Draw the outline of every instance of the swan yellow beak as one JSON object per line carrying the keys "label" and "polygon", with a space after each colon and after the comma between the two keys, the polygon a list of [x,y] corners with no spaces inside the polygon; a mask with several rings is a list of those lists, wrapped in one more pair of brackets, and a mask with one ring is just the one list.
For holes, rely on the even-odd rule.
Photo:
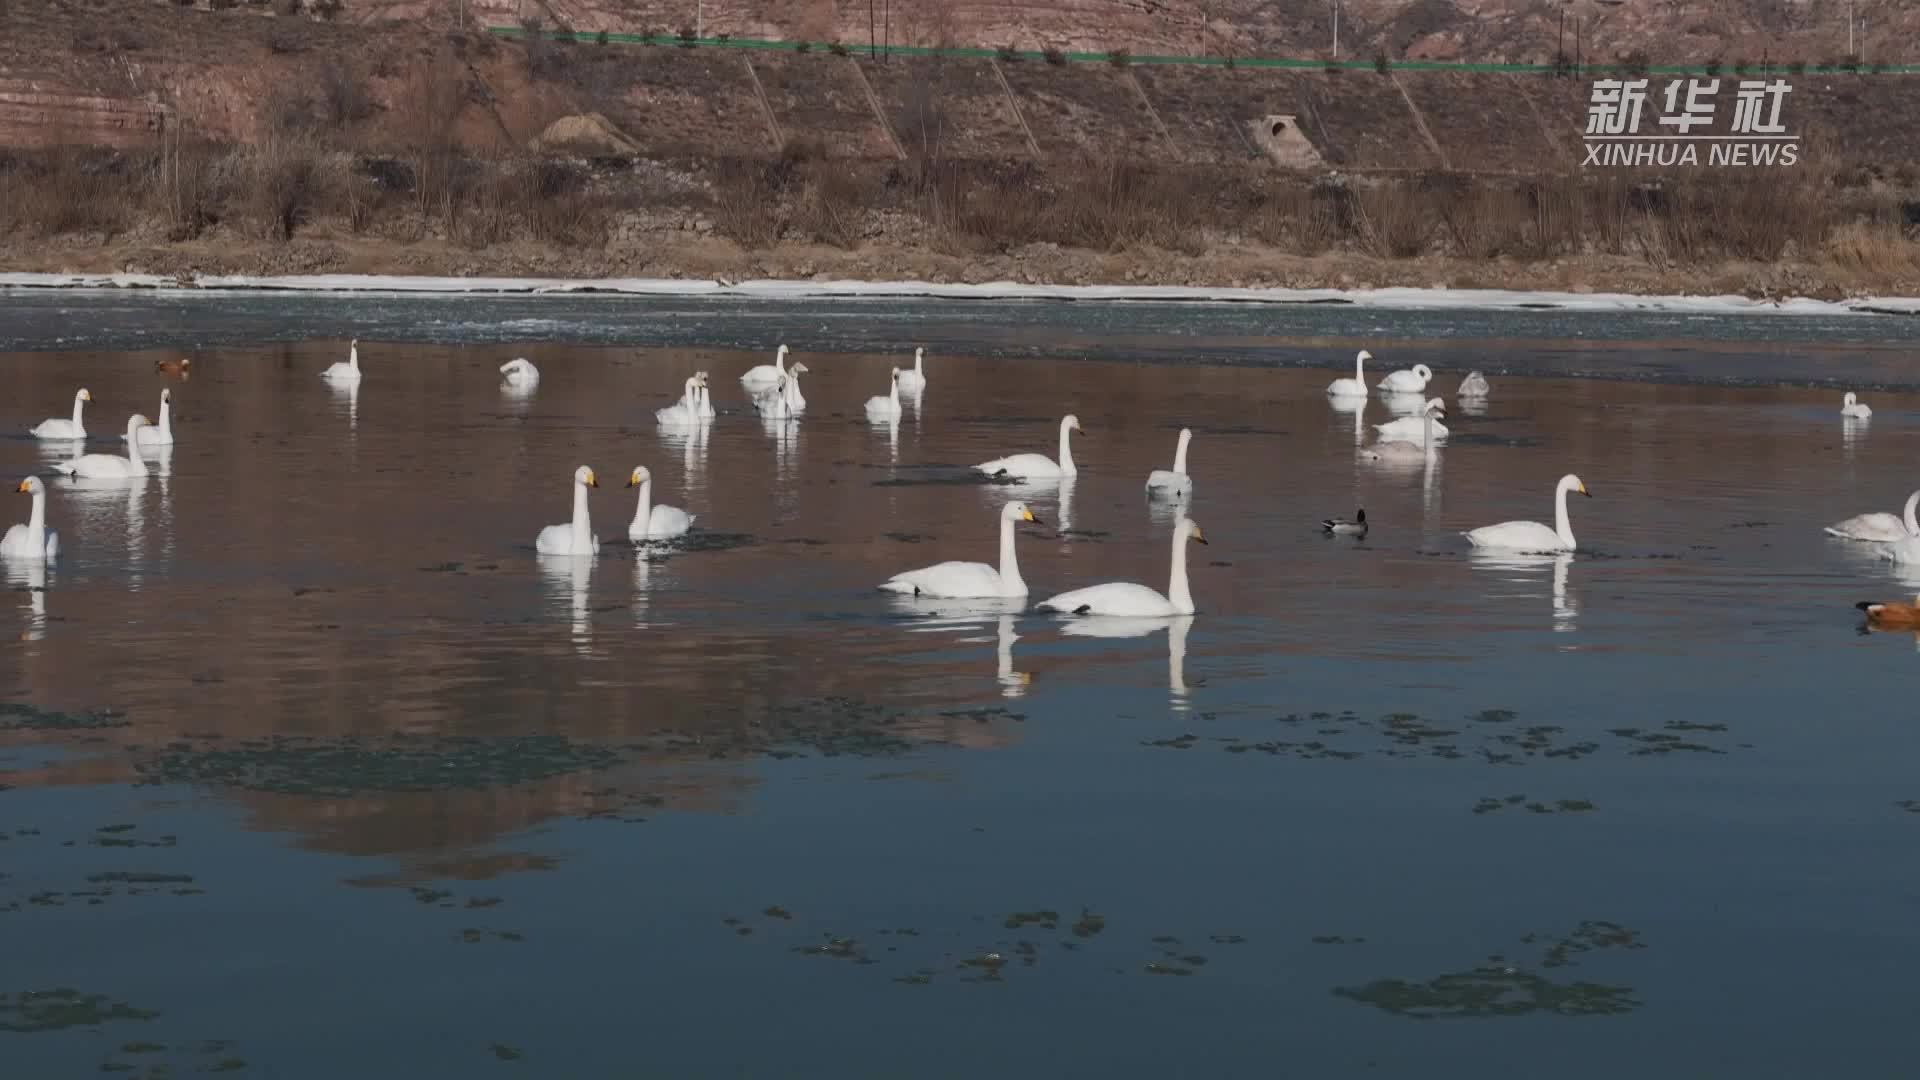
{"label": "swan yellow beak", "polygon": [[1577,489],[1580,494],[1584,496],[1591,497],[1591,493],[1583,483]]}
{"label": "swan yellow beak", "polygon": [[1040,523],[1035,515],[1029,509],[1022,512],[1022,520],[1029,523]]}
{"label": "swan yellow beak", "polygon": [[1193,541],[1204,545],[1209,543],[1199,526],[1195,525],[1191,531],[1191,538]]}
{"label": "swan yellow beak", "polygon": [[91,398],[90,391],[82,389],[80,396],[81,400],[90,402]]}
{"label": "swan yellow beak", "polygon": [[30,493],[31,489],[31,480],[22,480],[18,485],[16,489],[17,493]]}
{"label": "swan yellow beak", "polygon": [[588,486],[598,488],[597,475],[589,470],[585,481]]}
{"label": "swan yellow beak", "polygon": [[639,485],[641,481],[638,473],[636,472],[632,474],[631,473],[627,487],[634,487]]}

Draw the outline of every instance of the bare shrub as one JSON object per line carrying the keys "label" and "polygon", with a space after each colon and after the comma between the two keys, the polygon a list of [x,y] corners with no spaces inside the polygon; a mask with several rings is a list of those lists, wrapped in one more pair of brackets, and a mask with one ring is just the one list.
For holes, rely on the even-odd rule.
{"label": "bare shrub", "polygon": [[1406,183],[1394,181],[1359,189],[1354,201],[1356,231],[1369,252],[1380,257],[1406,258],[1423,254],[1427,248],[1432,230],[1424,200]]}
{"label": "bare shrub", "polygon": [[365,72],[352,62],[329,59],[321,67],[317,75],[318,104],[327,125],[338,131],[345,131],[373,114],[374,104],[368,90]]}
{"label": "bare shrub", "polygon": [[777,240],[781,230],[776,194],[767,181],[764,168],[755,162],[730,159],[722,162],[714,189],[715,228],[722,234],[745,248],[765,248]]}
{"label": "bare shrub", "polygon": [[263,142],[251,150],[248,158],[250,215],[255,225],[266,235],[282,241],[291,240],[295,233],[325,201],[329,179],[323,154],[317,141],[310,136],[278,135]]}

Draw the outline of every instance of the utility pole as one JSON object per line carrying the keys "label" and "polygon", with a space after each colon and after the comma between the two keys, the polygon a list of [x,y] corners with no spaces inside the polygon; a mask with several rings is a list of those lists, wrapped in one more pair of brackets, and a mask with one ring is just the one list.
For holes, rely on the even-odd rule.
{"label": "utility pole", "polygon": [[696,7],[696,38],[704,39],[704,0],[697,0]]}
{"label": "utility pole", "polygon": [[1338,48],[1338,37],[1340,4],[1339,0],[1332,0],[1333,13],[1332,28],[1332,58],[1337,60],[1339,55]]}
{"label": "utility pole", "polygon": [[1853,0],[1848,0],[1847,16],[1848,28],[1848,56],[1855,56],[1854,31],[1854,5]]}

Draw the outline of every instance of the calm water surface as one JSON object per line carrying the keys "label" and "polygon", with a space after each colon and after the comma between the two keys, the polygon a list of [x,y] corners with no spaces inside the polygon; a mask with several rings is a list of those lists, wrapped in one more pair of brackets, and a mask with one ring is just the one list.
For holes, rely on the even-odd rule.
{"label": "calm water surface", "polygon": [[[1320,393],[1345,353],[1312,370],[1195,363],[1020,358],[985,347],[933,356],[927,397],[892,430],[861,416],[899,352],[807,353],[806,418],[770,428],[745,408],[735,376],[767,355],[734,347],[366,343],[359,391],[331,391],[315,374],[344,351],[336,340],[266,345],[213,318],[190,381],[163,381],[141,349],[8,353],[4,428],[18,432],[91,388],[91,450],[113,451],[127,415],[173,387],[178,444],[139,486],[53,486],[49,516],[69,549],[49,573],[8,563],[0,663],[0,1053],[20,1077],[227,1070],[257,1076],[1435,1076],[1616,1077],[1656,1059],[1670,1076],[1789,1076],[1898,1074],[1916,1049],[1908,990],[1920,936],[1920,738],[1911,704],[1920,640],[1860,632],[1851,604],[1920,587],[1819,526],[1864,510],[1899,510],[1920,457],[1914,398],[1876,393],[1871,424],[1845,428],[1829,391],[1505,377],[1483,412],[1450,411],[1454,436],[1433,468],[1357,464],[1354,444],[1389,412],[1336,413]],[[950,558],[992,560],[998,507],[1020,497],[1044,520],[1017,541],[1033,597],[1108,580],[1166,586],[1170,516],[1141,493],[1191,425],[1196,617],[1127,627],[886,596],[872,587],[895,572]],[[1862,343],[1774,319],[1765,330],[1598,344],[1603,364],[1695,370],[1704,356],[1825,371],[1912,352],[1884,321]],[[1572,470],[1595,494],[1573,505],[1576,557],[1474,558],[1459,531],[1516,517],[1552,521],[1552,484]],[[1083,419],[1076,482],[1038,489],[970,483],[968,462],[1054,446],[1063,411]],[[637,552],[621,539],[634,505],[623,479],[644,463],[660,498],[699,515],[691,543]],[[598,559],[543,566],[532,537],[567,516],[576,465],[594,465]],[[663,435],[652,417],[696,367],[712,370],[721,417],[695,435]],[[4,475],[48,474],[63,448],[3,437]],[[530,398],[502,394],[495,367],[524,351],[545,373]],[[1361,542],[1323,537],[1314,522],[1364,506],[1375,529]],[[1524,345],[1475,364],[1525,366]]]}

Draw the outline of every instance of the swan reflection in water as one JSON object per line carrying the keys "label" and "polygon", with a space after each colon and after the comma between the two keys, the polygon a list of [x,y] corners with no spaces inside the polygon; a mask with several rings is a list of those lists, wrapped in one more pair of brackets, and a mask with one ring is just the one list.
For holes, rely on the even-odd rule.
{"label": "swan reflection in water", "polygon": [[889,465],[897,465],[899,457],[899,437],[901,416],[897,414],[884,417],[873,414],[867,414],[867,422],[876,435],[883,432],[887,435],[889,446]]}
{"label": "swan reflection in water", "polygon": [[683,477],[681,487],[682,492],[695,492],[703,489],[707,462],[708,440],[713,424],[712,418],[701,418],[694,422],[681,425],[664,425],[659,428],[659,438],[664,448],[679,451],[683,464]]}
{"label": "swan reflection in water", "polygon": [[1060,627],[1061,633],[1066,636],[1112,639],[1143,638],[1163,629],[1167,631],[1168,649],[1168,677],[1171,706],[1175,712],[1186,712],[1189,708],[1189,688],[1183,675],[1188,633],[1195,619],[1192,615],[1161,617],[1078,616],[1065,620]]}
{"label": "swan reflection in water", "polygon": [[1842,418],[1843,459],[1851,463],[1857,449],[1864,444],[1869,433],[1871,420],[1867,418],[1846,416]]}
{"label": "swan reflection in water", "polygon": [[1328,403],[1335,415],[1347,415],[1351,417],[1354,445],[1359,448],[1364,442],[1364,421],[1365,407],[1368,399],[1363,397],[1328,397]]}
{"label": "swan reflection in water", "polygon": [[545,554],[537,556],[552,605],[557,610],[564,607],[571,615],[571,633],[575,652],[583,658],[591,655],[591,615],[589,603],[590,576],[596,559],[593,554],[570,555]]}
{"label": "swan reflection in water", "polygon": [[[1553,609],[1552,630],[1562,633],[1576,631],[1579,612],[1578,598],[1569,589],[1570,570],[1574,557],[1572,552],[1528,554],[1476,548],[1469,557],[1474,569],[1495,574],[1498,580],[1529,585],[1537,584],[1544,578],[1549,579]],[[1530,592],[1522,595],[1538,595]]]}
{"label": "swan reflection in water", "polygon": [[8,557],[1,561],[9,589],[24,590],[26,594],[27,628],[20,634],[20,639],[26,641],[39,641],[45,638],[47,621],[46,594],[48,567],[44,560]]}
{"label": "swan reflection in water", "polygon": [[1426,391],[1395,392],[1382,390],[1378,398],[1392,417],[1415,416],[1420,414],[1428,397]]}
{"label": "swan reflection in water", "polygon": [[[1004,697],[1015,698],[1024,695],[1033,678],[1031,673],[1015,672],[1013,665],[1012,645],[1021,638],[1014,631],[1016,621],[1028,604],[1025,597],[961,599],[937,599],[890,593],[891,604],[898,613],[914,617],[908,632],[919,633],[985,630],[989,619],[994,619],[997,669],[996,680]],[[964,642],[985,641],[984,636],[968,636],[957,639]]]}
{"label": "swan reflection in water", "polygon": [[105,538],[119,532],[124,533],[127,565],[130,571],[127,589],[137,591],[143,583],[145,521],[144,502],[149,476],[134,477],[64,477],[54,481],[66,497],[66,509],[77,535]]}
{"label": "swan reflection in water", "polygon": [[349,431],[357,431],[357,402],[360,385],[359,380],[343,382],[329,380],[327,384],[331,392],[336,413],[342,411],[341,406],[345,406],[344,410],[349,422]]}

